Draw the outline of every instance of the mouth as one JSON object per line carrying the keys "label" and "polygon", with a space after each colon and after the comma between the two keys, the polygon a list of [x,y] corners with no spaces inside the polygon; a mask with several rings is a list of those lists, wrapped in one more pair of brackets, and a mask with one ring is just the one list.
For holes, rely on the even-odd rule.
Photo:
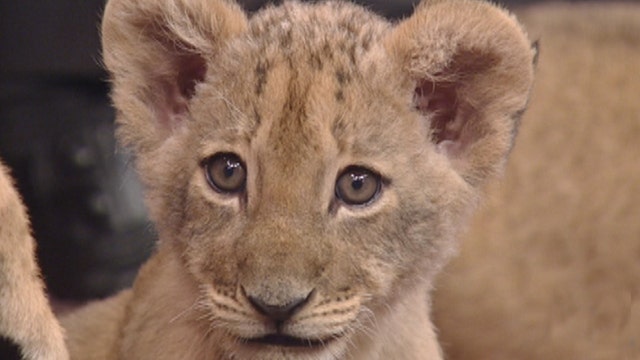
{"label": "mouth", "polygon": [[256,338],[244,339],[245,342],[249,344],[266,345],[291,348],[303,348],[310,349],[323,347],[337,339],[333,337],[325,339],[308,339],[278,334],[270,334],[268,335]]}

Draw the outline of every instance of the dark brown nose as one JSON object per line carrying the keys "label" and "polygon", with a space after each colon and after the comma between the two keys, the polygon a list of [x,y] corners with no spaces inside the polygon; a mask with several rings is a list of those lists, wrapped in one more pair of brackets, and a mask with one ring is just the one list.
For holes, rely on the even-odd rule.
{"label": "dark brown nose", "polygon": [[253,307],[260,313],[276,323],[281,323],[286,321],[289,319],[308,302],[311,295],[311,293],[304,298],[297,298],[290,301],[283,305],[277,305],[269,304],[262,300],[261,298],[252,296],[247,296],[247,298]]}

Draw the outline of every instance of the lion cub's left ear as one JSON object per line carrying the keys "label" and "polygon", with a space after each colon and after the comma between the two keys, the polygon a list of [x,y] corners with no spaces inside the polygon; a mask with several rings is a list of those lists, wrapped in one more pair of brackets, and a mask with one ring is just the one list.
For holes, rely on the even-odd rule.
{"label": "lion cub's left ear", "polygon": [[476,186],[493,174],[501,170],[516,133],[519,120],[526,106],[533,79],[533,65],[535,53],[524,31],[513,17],[505,11],[487,3],[467,0],[423,1],[411,17],[397,25],[385,40],[385,47],[409,84],[414,107],[422,114],[430,129],[430,136],[438,151],[450,158],[453,168],[468,182]]}

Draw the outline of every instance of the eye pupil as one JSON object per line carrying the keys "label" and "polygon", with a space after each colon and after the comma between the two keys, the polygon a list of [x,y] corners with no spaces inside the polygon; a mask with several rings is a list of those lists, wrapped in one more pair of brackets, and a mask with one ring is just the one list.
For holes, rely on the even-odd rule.
{"label": "eye pupil", "polygon": [[227,160],[227,164],[224,170],[224,176],[228,178],[231,178],[234,174],[236,168],[239,164],[238,163],[234,164],[228,161]]}
{"label": "eye pupil", "polygon": [[364,185],[365,179],[366,181],[366,176],[364,175],[353,175],[352,173],[352,188],[357,191],[362,189]]}
{"label": "eye pupil", "polygon": [[207,181],[212,188],[218,192],[223,193],[236,193],[244,190],[246,179],[246,171],[243,163],[237,155],[230,153],[219,153],[205,160],[203,166]]}

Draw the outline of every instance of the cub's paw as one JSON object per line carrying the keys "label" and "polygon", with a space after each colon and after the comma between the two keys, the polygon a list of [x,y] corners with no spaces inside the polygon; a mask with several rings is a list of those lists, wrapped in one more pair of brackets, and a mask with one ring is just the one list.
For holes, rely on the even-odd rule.
{"label": "cub's paw", "polygon": [[24,360],[61,360],[69,358],[65,345],[62,331],[49,305],[44,289],[44,284],[40,276],[40,272],[35,260],[35,244],[32,236],[26,211],[17,192],[14,188],[7,169],[0,164],[0,336],[8,338],[19,347]]}

